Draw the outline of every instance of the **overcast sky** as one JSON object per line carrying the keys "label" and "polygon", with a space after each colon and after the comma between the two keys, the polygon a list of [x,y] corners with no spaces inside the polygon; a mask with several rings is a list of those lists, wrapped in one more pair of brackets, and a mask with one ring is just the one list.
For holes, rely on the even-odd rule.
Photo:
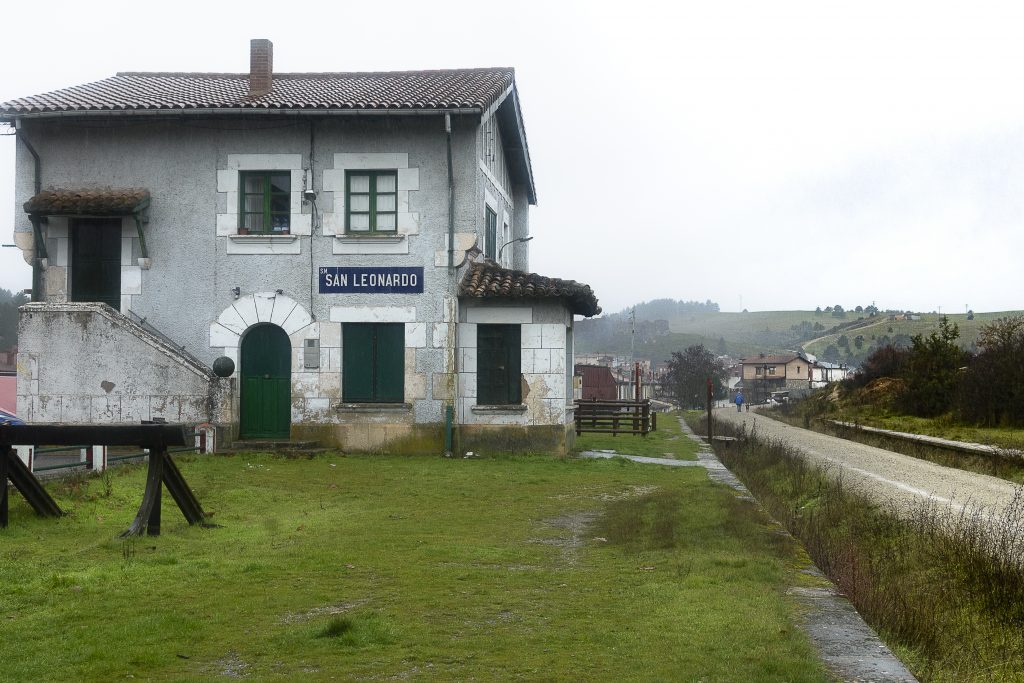
{"label": "overcast sky", "polygon": [[[37,19],[7,11],[0,32],[6,67],[0,82],[0,101],[106,78],[119,70],[246,72],[250,37],[273,40],[275,71],[333,71],[515,66],[540,201],[531,211],[531,269],[542,274],[575,279],[592,285],[607,313],[649,298],[713,299],[725,310],[767,310],[862,305],[931,311],[1023,309],[1021,278],[1024,253],[1024,4],[1008,2],[672,2],[478,2],[298,3],[92,3],[46,2],[45,32]],[[13,192],[14,137],[0,137],[0,242],[10,242],[15,211]],[[30,270],[16,249],[1,249],[0,288],[29,288]]]}

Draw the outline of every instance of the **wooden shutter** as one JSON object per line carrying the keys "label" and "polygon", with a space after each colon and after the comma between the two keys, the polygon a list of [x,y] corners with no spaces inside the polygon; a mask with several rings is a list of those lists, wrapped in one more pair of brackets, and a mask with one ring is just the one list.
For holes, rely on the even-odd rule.
{"label": "wooden shutter", "polygon": [[404,325],[400,323],[376,324],[375,357],[375,402],[400,403],[404,400],[404,358],[405,342]]}
{"label": "wooden shutter", "polygon": [[373,393],[373,324],[357,323],[347,323],[342,326],[343,361],[342,366],[342,388],[343,400],[347,402],[365,402],[372,401]]}
{"label": "wooden shutter", "polygon": [[497,215],[490,207],[486,207],[485,215],[486,219],[485,250],[485,256],[495,260],[498,248],[496,243],[497,241]]}
{"label": "wooden shutter", "polygon": [[401,403],[404,398],[404,352],[405,344],[404,325],[400,323],[345,323],[343,329],[342,394],[345,402]]}
{"label": "wooden shutter", "polygon": [[477,328],[477,375],[478,393],[477,402],[481,405],[512,405],[521,403],[520,369],[521,341],[520,325],[491,325],[479,324]]}

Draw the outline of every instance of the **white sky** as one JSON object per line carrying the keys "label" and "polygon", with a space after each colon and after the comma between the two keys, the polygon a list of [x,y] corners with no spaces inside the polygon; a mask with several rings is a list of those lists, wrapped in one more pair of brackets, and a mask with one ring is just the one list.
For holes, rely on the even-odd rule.
{"label": "white sky", "polygon": [[[32,10],[51,17],[45,25],[10,8],[0,28],[6,70],[0,81],[0,101],[100,79],[119,71],[248,71],[248,39],[263,36],[274,41],[276,72],[515,66],[540,201],[532,210],[532,271],[589,283],[608,313],[651,298],[713,299],[725,310],[763,310],[865,305],[954,312],[1022,309],[1021,264],[1024,245],[1024,5],[1010,2],[690,2],[515,2],[268,3],[258,12],[256,2],[49,2]],[[0,150],[0,242],[10,242],[15,208],[13,194],[14,137],[1,137]],[[0,288],[29,288],[30,270],[16,249],[0,249]]]}

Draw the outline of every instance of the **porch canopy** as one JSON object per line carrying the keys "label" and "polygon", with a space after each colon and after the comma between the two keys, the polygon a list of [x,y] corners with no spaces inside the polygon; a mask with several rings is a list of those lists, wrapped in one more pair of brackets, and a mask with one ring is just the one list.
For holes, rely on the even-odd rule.
{"label": "porch canopy", "polygon": [[[24,211],[28,213],[37,232],[36,236],[37,244],[41,246],[41,237],[38,233],[38,222],[45,217],[133,217],[138,231],[142,256],[145,260],[148,256],[142,225],[148,221],[148,211],[151,197],[148,189],[142,188],[70,189],[57,188],[41,191],[24,204]],[[39,255],[45,257],[45,252]]]}
{"label": "porch canopy", "polygon": [[591,317],[602,313],[597,298],[590,286],[576,281],[547,277],[533,273],[505,268],[491,261],[485,261],[472,264],[460,282],[459,295],[463,297],[478,298],[555,298],[565,300],[572,313],[586,317]]}

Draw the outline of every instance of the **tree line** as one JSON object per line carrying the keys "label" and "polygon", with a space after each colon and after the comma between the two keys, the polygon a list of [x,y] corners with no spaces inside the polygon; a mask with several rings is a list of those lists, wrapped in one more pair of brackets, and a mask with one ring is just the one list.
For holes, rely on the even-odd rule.
{"label": "tree line", "polygon": [[974,353],[963,349],[955,342],[959,336],[959,327],[944,316],[938,330],[927,336],[915,335],[906,349],[890,345],[878,349],[865,359],[859,372],[846,382],[848,388],[863,388],[883,377],[895,380],[894,407],[906,414],[923,417],[950,415],[970,425],[1021,427],[1024,421],[1024,315],[1013,315],[981,326]]}
{"label": "tree line", "polygon": [[22,291],[16,293],[0,288],[0,351],[5,351],[17,346],[18,308],[30,300]]}

